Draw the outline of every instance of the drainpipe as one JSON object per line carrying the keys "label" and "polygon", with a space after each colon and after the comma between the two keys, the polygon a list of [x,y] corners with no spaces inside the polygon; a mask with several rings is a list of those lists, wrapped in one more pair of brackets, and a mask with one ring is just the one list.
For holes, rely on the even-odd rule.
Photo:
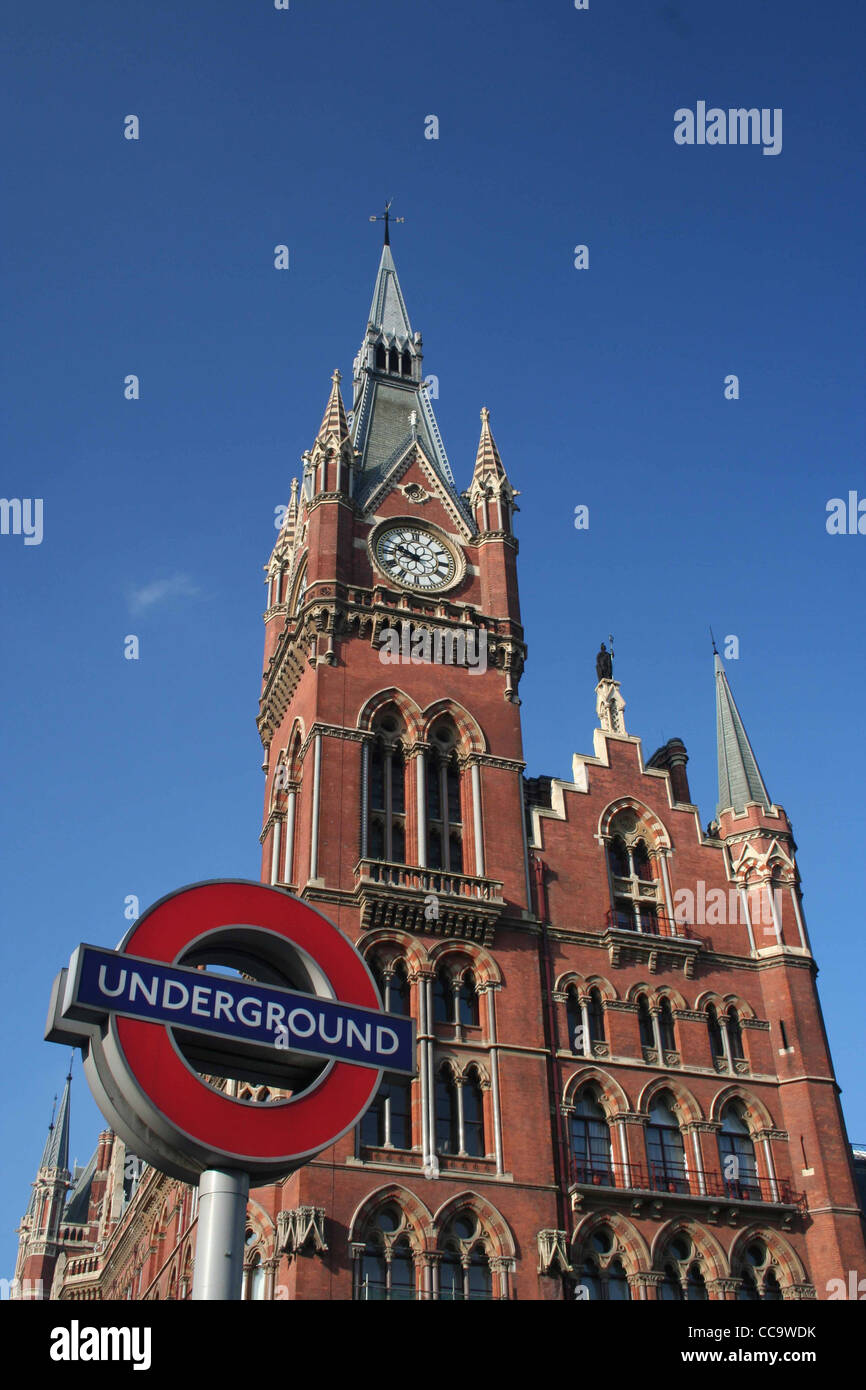
{"label": "drainpipe", "polygon": [[[551,1109],[551,1123],[559,1228],[570,1234],[571,1217],[566,1190],[566,1182],[569,1166],[561,1109],[561,1072],[556,1050],[557,1029],[554,1010],[552,965],[548,929],[549,914],[544,876],[546,867],[543,861],[533,854],[531,860],[536,915],[541,927],[539,963],[542,993],[546,1004],[542,1011]],[[568,1300],[567,1275],[561,1274],[563,1302]]]}

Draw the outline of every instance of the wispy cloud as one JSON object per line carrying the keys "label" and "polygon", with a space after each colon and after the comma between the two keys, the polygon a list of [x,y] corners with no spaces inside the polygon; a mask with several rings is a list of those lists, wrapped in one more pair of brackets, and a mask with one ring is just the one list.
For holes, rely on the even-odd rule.
{"label": "wispy cloud", "polygon": [[197,597],[201,591],[188,574],[177,573],[166,578],[156,580],[131,590],[128,595],[129,606],[132,613],[139,614],[169,600],[186,599]]}

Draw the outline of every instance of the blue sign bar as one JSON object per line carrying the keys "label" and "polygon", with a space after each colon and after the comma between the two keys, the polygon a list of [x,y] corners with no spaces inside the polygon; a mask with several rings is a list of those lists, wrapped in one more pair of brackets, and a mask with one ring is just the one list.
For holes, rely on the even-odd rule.
{"label": "blue sign bar", "polygon": [[260,984],[186,967],[170,965],[83,944],[77,951],[70,974],[71,995],[65,1005],[77,1019],[97,1021],[112,1013],[203,1033],[211,1037],[279,1049],[310,1054],[408,1075],[415,1075],[414,1024],[411,1019],[274,986]]}

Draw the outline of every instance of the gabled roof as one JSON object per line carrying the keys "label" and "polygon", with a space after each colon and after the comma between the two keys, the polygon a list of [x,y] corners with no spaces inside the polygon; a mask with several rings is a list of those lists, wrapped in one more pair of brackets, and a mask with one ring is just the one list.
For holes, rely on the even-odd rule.
{"label": "gabled roof", "polygon": [[717,652],[714,658],[715,665],[719,794],[717,813],[727,810],[743,811],[749,802],[756,802],[766,810],[770,807],[770,799],[729,685],[721,658]]}
{"label": "gabled roof", "polygon": [[360,458],[356,500],[362,510],[413,441],[417,440],[450,493],[459,512],[473,533],[475,528],[471,513],[458,493],[428,392],[421,383],[409,377],[401,378],[373,370],[366,360],[366,349],[371,340],[380,343],[397,343],[401,349],[411,344],[414,362],[420,358],[420,339],[414,337],[390,247],[387,243],[383,248],[371,305],[367,333],[360,357],[361,366],[356,377],[356,406],[352,421],[352,443]]}

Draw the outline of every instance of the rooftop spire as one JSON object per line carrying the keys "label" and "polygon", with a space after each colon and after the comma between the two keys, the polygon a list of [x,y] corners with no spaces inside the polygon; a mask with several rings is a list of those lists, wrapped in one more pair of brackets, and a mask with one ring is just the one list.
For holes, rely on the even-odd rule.
{"label": "rooftop spire", "polygon": [[478,479],[494,477],[498,479],[505,478],[506,474],[490,426],[490,411],[484,406],[481,411],[482,428],[475,462],[474,477]]}
{"label": "rooftop spire", "polygon": [[333,434],[342,442],[350,434],[345,410],[340,388],[341,374],[338,369],[332,373],[331,382],[331,390],[317,438],[324,439]]}
{"label": "rooftop spire", "polygon": [[383,247],[373,294],[368,321],[379,334],[404,341],[412,337],[412,332],[390,245],[387,238]]}
{"label": "rooftop spire", "polygon": [[717,814],[727,810],[742,812],[750,801],[757,803],[767,810],[770,806],[770,799],[729,685],[721,657],[716,650],[714,657],[716,695],[719,791]]}
{"label": "rooftop spire", "polygon": [[70,1113],[70,1090],[72,1075],[70,1061],[70,1070],[66,1077],[65,1084],[56,1118],[52,1117],[41,1160],[40,1168],[68,1169]]}

